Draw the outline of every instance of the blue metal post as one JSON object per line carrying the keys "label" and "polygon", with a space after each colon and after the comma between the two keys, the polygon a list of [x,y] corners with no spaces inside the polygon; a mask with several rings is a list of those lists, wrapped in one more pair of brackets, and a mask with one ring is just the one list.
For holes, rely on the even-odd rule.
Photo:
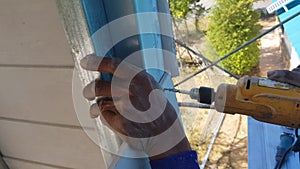
{"label": "blue metal post", "polygon": [[[92,41],[95,49],[96,55],[103,55],[103,46],[110,46],[107,44],[112,43],[116,29],[109,29],[107,32],[108,36],[104,37],[92,36],[94,34],[105,25],[122,17],[134,14],[149,12],[156,12],[169,13],[167,0],[88,0],[82,0],[82,4],[90,33],[92,37]],[[178,72],[175,57],[166,59],[162,50],[165,50],[175,54],[173,38],[153,33],[149,33],[145,34],[140,34],[125,38],[111,48],[105,55],[107,57],[117,57],[123,59],[137,51],[141,51],[141,61],[138,62],[139,66],[146,68],[150,65],[154,64],[159,68],[163,69],[167,63],[173,65],[172,71],[175,76]],[[145,20],[136,15],[135,19],[131,21],[132,23],[129,28],[121,25],[118,25],[119,30],[126,29],[132,29],[138,32],[144,32],[144,29],[151,27],[155,32],[159,32],[162,25],[161,24],[159,16],[153,17],[149,20]],[[142,168],[145,169],[150,168],[149,160],[145,158],[134,159],[128,158],[120,158],[114,168],[127,169],[138,169]],[[158,82],[162,81],[164,82],[160,84],[164,87],[171,88],[174,86],[170,75],[165,76],[164,72],[157,70],[147,70]],[[166,95],[169,100],[177,110],[179,112],[176,98],[174,93],[170,92],[166,93]],[[101,79],[110,80],[110,76],[101,74]],[[169,23],[165,23],[172,33],[171,19]],[[147,49],[163,49],[161,50],[155,50],[155,53],[147,52]]]}

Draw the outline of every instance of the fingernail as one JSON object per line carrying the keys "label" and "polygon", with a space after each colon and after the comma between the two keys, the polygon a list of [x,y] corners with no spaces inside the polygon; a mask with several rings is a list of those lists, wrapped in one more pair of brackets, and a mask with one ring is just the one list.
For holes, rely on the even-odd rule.
{"label": "fingernail", "polygon": [[93,82],[89,84],[83,89],[83,94],[85,98],[91,101],[92,100],[94,100],[95,96],[95,83]]}
{"label": "fingernail", "polygon": [[93,118],[97,118],[100,114],[100,110],[97,104],[93,104],[90,108],[90,117]]}
{"label": "fingernail", "polygon": [[98,68],[103,58],[104,57],[99,57],[93,54],[92,54],[85,56],[82,60],[81,58],[80,64],[83,68],[89,70],[94,71],[98,70]]}
{"label": "fingernail", "polygon": [[87,68],[88,59],[87,56],[85,57],[84,58],[80,60],[80,64],[82,68]]}
{"label": "fingernail", "polygon": [[95,54],[90,54],[86,56],[82,59],[81,58],[80,64],[83,68],[88,69],[91,65],[88,64],[93,63],[93,61],[95,58]]}

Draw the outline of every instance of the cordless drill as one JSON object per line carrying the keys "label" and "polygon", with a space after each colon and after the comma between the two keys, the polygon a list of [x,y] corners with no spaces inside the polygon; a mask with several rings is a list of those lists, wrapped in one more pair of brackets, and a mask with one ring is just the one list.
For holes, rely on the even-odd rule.
{"label": "cordless drill", "polygon": [[214,107],[218,112],[222,112],[230,114],[241,114],[251,116],[255,119],[264,122],[286,126],[296,128],[300,128],[300,88],[292,85],[275,81],[266,78],[245,76],[238,80],[237,85],[225,84],[219,85],[216,92],[211,88],[203,87],[195,88],[188,92],[183,92],[180,90],[175,90],[178,92],[189,94],[192,99],[197,99],[200,103],[209,104],[214,104]]}

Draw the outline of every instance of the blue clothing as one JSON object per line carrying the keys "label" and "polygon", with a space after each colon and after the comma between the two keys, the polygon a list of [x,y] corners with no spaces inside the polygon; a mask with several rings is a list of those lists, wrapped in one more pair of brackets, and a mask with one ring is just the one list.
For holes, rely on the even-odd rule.
{"label": "blue clothing", "polygon": [[200,169],[198,162],[197,153],[194,151],[189,151],[187,152],[186,152],[174,155],[163,159],[150,161],[151,168],[154,169]]}

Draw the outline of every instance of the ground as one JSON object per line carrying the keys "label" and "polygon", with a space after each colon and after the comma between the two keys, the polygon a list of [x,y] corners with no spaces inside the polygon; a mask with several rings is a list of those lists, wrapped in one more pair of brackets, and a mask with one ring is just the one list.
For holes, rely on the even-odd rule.
{"label": "ground", "polygon": [[[248,169],[247,160],[247,117],[239,115],[226,115],[219,133],[205,168],[210,169]],[[215,129],[220,118],[220,113],[212,112],[214,110],[207,110],[195,108],[181,108],[181,112],[186,131],[193,148],[198,151],[199,161],[201,162],[207,150],[208,145],[211,139],[212,133]],[[280,40],[280,30],[276,30],[261,39],[261,43],[260,50],[261,50],[260,61],[257,71],[251,72],[255,75],[265,77],[268,71],[278,69],[286,69],[287,65],[281,55]],[[190,89],[193,87],[204,86],[215,87],[222,83],[235,83],[236,81],[216,69],[210,69],[180,86],[181,89]],[[180,63],[182,66],[181,76],[175,79],[175,83],[182,79],[192,72],[202,68],[200,67],[191,69],[192,66],[182,63]],[[265,20],[260,21],[263,27],[262,31],[274,26],[277,22],[275,18],[270,18]],[[187,95],[178,94],[178,101],[191,101]],[[198,49],[205,45],[201,44],[194,44],[192,38],[188,39],[188,40],[194,47],[198,45]],[[179,50],[180,54],[185,52]],[[190,69],[185,68],[190,66]]]}

